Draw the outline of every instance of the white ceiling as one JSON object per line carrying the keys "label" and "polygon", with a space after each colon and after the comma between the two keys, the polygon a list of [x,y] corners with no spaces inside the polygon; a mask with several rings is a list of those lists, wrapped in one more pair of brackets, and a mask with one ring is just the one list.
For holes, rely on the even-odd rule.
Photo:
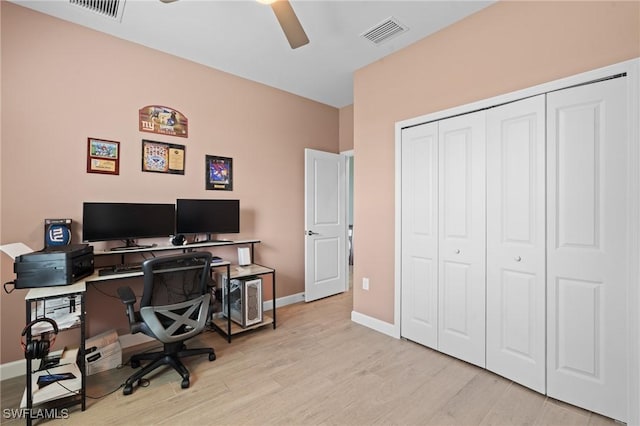
{"label": "white ceiling", "polygon": [[[310,40],[309,44],[294,50],[291,49],[270,7],[252,0],[180,0],[166,5],[159,0],[126,0],[120,20],[105,17],[63,0],[10,0],[14,3],[130,41],[302,96],[335,107],[342,107],[353,103],[353,75],[354,71],[433,33],[491,4],[495,0],[445,1],[422,0],[404,1],[364,0],[293,0],[292,5]],[[362,37],[361,34],[392,16],[409,30],[378,45]]]}

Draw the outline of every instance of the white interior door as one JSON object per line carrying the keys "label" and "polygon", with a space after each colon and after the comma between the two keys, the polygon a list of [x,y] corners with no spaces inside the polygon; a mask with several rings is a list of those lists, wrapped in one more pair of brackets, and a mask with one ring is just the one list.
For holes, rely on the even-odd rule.
{"label": "white interior door", "polygon": [[547,95],[548,191],[548,274],[547,283],[548,341],[547,394],[551,396],[622,421],[627,421],[627,303],[629,210],[628,199],[628,145],[626,99],[626,78],[622,77],[554,92]]}
{"label": "white interior door", "polygon": [[346,158],[342,155],[308,149],[305,149],[305,301],[310,301],[346,291],[348,283],[346,258],[347,242],[346,189]]}
{"label": "white interior door", "polygon": [[490,370],[539,392],[545,393],[545,371],[546,367],[545,338],[545,189],[545,95],[530,98],[487,110],[487,330],[486,367]]}
{"label": "white interior door", "polygon": [[436,349],[438,332],[437,322],[438,318],[438,132],[438,123],[430,123],[402,130],[402,182],[401,186],[402,220],[401,336],[426,346]]}
{"label": "white interior door", "polygon": [[485,200],[485,112],[481,111],[439,121],[439,299],[438,343],[440,351],[479,366],[485,367]]}

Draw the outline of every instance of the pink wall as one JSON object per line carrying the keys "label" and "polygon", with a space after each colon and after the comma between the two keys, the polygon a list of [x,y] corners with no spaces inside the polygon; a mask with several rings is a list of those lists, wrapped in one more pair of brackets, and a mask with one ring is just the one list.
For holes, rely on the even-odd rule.
{"label": "pink wall", "polygon": [[[339,111],[334,108],[255,83],[72,24],[2,1],[1,20],[2,75],[1,244],[22,241],[36,249],[43,247],[43,218],[68,217],[73,219],[75,235],[79,237],[83,201],[174,202],[176,198],[240,198],[242,211],[240,238],[259,238],[264,242],[256,247],[256,261],[277,268],[278,297],[304,292],[303,199],[304,148],[339,152]],[[141,172],[141,139],[180,143],[186,146],[186,172],[184,176]],[[137,109],[150,104],[166,105],[181,111],[189,120],[189,139],[138,132]],[[24,320],[24,289],[1,295],[2,364],[22,358],[18,343]],[[112,327],[127,331],[122,303],[91,288],[88,293],[89,335],[95,334]],[[86,174],[87,136],[121,141],[120,176]],[[232,192],[204,190],[205,158],[206,154],[233,157],[234,188]],[[1,277],[3,283],[14,278],[11,260],[2,253]],[[118,284],[100,285],[100,290],[114,296]]]}
{"label": "pink wall", "polygon": [[[355,170],[355,190],[354,249],[357,254],[354,273],[354,311],[393,324],[394,312],[394,213],[395,151],[394,128],[395,122],[513,91],[640,56],[640,2],[522,2],[504,1],[489,7],[401,51],[356,72],[354,78],[354,145],[358,166]],[[363,291],[359,285],[363,277],[370,277],[370,291]]]}
{"label": "pink wall", "polygon": [[339,109],[339,151],[342,152],[352,150],[354,145],[354,134],[353,121],[354,109],[353,104],[344,107]]}

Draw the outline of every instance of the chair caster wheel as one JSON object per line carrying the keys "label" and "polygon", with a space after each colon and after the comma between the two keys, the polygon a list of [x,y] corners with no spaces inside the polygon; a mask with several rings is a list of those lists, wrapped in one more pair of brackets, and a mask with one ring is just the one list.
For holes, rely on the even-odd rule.
{"label": "chair caster wheel", "polygon": [[131,360],[130,365],[131,363],[131,367],[135,369],[135,368],[139,368],[140,366],[140,362],[138,361]]}
{"label": "chair caster wheel", "polygon": [[216,360],[216,355],[214,353],[210,353],[209,356],[209,361],[213,361]]}
{"label": "chair caster wheel", "polygon": [[126,395],[130,395],[132,392],[132,385],[125,385],[123,390],[123,394]]}
{"label": "chair caster wheel", "polygon": [[190,382],[188,378],[187,379],[183,379],[181,383],[181,388],[184,389],[189,388]]}

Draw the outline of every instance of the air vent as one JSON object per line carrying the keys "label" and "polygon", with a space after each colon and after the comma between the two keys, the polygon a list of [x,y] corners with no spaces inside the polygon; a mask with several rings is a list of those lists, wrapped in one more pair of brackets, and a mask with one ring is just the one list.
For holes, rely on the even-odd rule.
{"label": "air vent", "polygon": [[97,14],[106,17],[119,21],[121,21],[125,0],[69,0],[70,4],[78,6]]}
{"label": "air vent", "polygon": [[408,27],[402,24],[394,17],[390,17],[360,35],[377,45],[404,32],[408,31]]}

